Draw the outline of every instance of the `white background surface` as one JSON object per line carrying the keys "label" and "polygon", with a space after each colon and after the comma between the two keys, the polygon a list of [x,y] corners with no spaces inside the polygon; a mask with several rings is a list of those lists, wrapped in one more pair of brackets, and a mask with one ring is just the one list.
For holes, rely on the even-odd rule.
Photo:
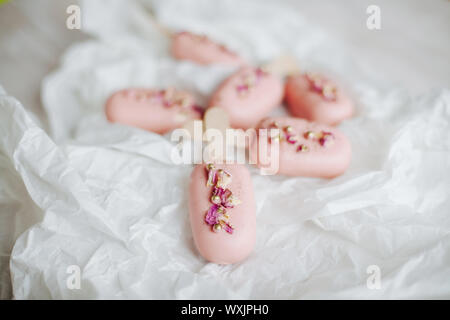
{"label": "white background surface", "polygon": [[[289,1],[298,11],[341,42],[361,62],[369,65],[392,83],[400,88],[404,88],[414,96],[428,91],[432,87],[449,87],[449,70],[448,57],[450,53],[448,41],[449,19],[449,3],[444,1],[380,1],[372,4],[378,4],[382,11],[382,31],[368,31],[365,27],[367,1],[347,1],[338,3],[330,1],[301,2]],[[78,32],[65,29],[65,1],[18,1],[14,1],[0,8],[0,82],[9,93],[15,96],[41,119],[42,123],[46,126],[46,117],[40,102],[40,81],[49,71],[55,69],[60,55],[69,44],[86,37]],[[10,240],[2,249],[3,269],[12,243]],[[4,268],[2,274],[2,298],[10,291],[5,283],[7,279]]]}

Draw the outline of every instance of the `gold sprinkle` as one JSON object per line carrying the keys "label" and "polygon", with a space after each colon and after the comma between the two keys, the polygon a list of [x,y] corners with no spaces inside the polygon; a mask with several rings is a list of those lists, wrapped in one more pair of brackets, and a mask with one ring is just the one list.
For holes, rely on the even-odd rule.
{"label": "gold sprinkle", "polygon": [[244,78],[244,82],[249,88],[253,86],[255,82],[255,79],[253,75],[248,75]]}
{"label": "gold sprinkle", "polygon": [[325,85],[322,90],[322,94],[327,98],[332,99],[334,99],[336,94],[336,88],[330,85]]}
{"label": "gold sprinkle", "polygon": [[315,138],[316,134],[315,133],[311,131],[307,131],[305,134],[305,138],[310,139]]}
{"label": "gold sprinkle", "polygon": [[277,136],[271,137],[271,140],[278,141],[280,141],[280,135],[275,135]]}

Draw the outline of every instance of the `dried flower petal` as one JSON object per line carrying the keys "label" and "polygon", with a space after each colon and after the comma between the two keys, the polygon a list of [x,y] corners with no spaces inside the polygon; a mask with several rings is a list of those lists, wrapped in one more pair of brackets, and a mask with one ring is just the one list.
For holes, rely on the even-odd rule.
{"label": "dried flower petal", "polygon": [[206,186],[212,186],[216,185],[217,179],[217,174],[216,170],[209,170],[208,173],[208,178]]}
{"label": "dried flower petal", "polygon": [[319,140],[320,145],[322,146],[326,146],[327,145],[334,140],[334,135],[330,132],[322,132],[322,136]]}
{"label": "dried flower petal", "polygon": [[325,79],[321,76],[316,74],[308,73],[305,75],[310,84],[310,89],[314,92],[315,92],[319,94],[326,100],[330,101],[334,101],[336,100],[336,96],[337,88],[327,80]]}
{"label": "dried flower petal", "polygon": [[284,131],[288,133],[294,132],[293,131],[293,130],[292,126],[288,125],[289,126],[284,127]]}
{"label": "dried flower petal", "polygon": [[305,138],[308,139],[312,139],[316,138],[316,134],[312,131],[306,131],[304,135]]}
{"label": "dried flower petal", "polygon": [[297,141],[297,137],[293,135],[286,135],[286,141],[291,144],[295,144]]}
{"label": "dried flower petal", "polygon": [[221,196],[222,200],[222,202],[226,202],[228,198],[232,195],[232,192],[228,189],[221,189],[224,190]]}
{"label": "dried flower petal", "polygon": [[329,132],[322,131],[321,134],[321,138],[320,136],[319,142],[321,146],[325,146],[329,144],[333,139],[334,141],[334,137],[333,133]]}
{"label": "dried flower petal", "polygon": [[234,229],[231,225],[232,224],[226,223],[225,222],[223,227],[225,231],[231,234],[233,233]]}
{"label": "dried flower petal", "polygon": [[233,195],[231,195],[228,199],[228,205],[231,205],[231,207],[235,207],[234,206],[239,204],[243,202],[237,198]]}
{"label": "dried flower petal", "polygon": [[260,68],[256,68],[255,71],[256,78],[259,79],[266,75],[266,72]]}
{"label": "dried flower petal", "polygon": [[232,208],[234,207],[232,202],[230,201],[232,198],[232,192],[228,189],[226,189],[222,195],[222,205],[227,208]]}
{"label": "dried flower petal", "polygon": [[333,86],[329,84],[327,84],[323,86],[322,91],[322,96],[327,100],[332,101],[336,100],[336,91],[337,91],[336,87]]}
{"label": "dried flower petal", "polygon": [[200,106],[196,104],[194,104],[190,107],[196,112],[199,113],[200,116],[203,117],[205,111],[204,108],[203,108]]}
{"label": "dried flower petal", "polygon": [[270,127],[279,128],[279,123],[275,121],[271,123]]}
{"label": "dried flower petal", "polygon": [[302,144],[300,144],[297,148],[297,152],[305,152],[309,150],[309,149],[306,145]]}
{"label": "dried flower petal", "polygon": [[206,167],[208,174],[207,186],[211,185],[213,188],[210,201],[213,203],[205,215],[205,221],[207,224],[212,226],[212,231],[217,232],[224,230],[232,235],[234,228],[228,221],[230,219],[226,208],[232,208],[241,202],[235,198],[230,189],[224,189],[223,187],[231,182],[231,174],[222,169],[216,170],[213,164],[208,164]]}
{"label": "dried flower petal", "polygon": [[219,212],[218,210],[219,206],[215,204],[211,206],[207,212],[205,218],[205,222],[210,225],[213,225],[217,223],[218,221]]}
{"label": "dried flower petal", "polygon": [[248,91],[249,87],[247,84],[241,84],[236,87],[236,88],[239,93],[242,93]]}
{"label": "dried flower petal", "polygon": [[224,192],[224,189],[220,188],[221,187],[214,186],[212,194],[212,198],[218,197],[219,198],[218,203],[220,204],[222,201],[222,196]]}
{"label": "dried flower petal", "polygon": [[226,187],[230,182],[231,184],[231,174],[225,171],[225,170],[219,169],[217,175],[217,180],[216,185],[219,187]]}

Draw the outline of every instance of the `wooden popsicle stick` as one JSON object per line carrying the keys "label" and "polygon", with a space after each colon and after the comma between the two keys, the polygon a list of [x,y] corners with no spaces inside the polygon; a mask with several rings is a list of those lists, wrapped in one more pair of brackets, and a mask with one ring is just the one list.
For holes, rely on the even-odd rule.
{"label": "wooden popsicle stick", "polygon": [[145,13],[146,11],[146,16],[148,17],[150,22],[157,31],[166,36],[169,38],[173,37],[175,33],[171,30],[162,24],[158,21],[152,8],[144,5]]}
{"label": "wooden popsicle stick", "polygon": [[[183,125],[182,128],[188,131],[192,140],[202,141],[203,139],[204,126],[204,122],[201,120],[195,119],[194,119],[186,121]],[[199,125],[201,126],[200,130],[194,128]]]}
{"label": "wooden popsicle stick", "polygon": [[[222,135],[223,140],[222,143],[223,149],[222,154],[222,158],[218,159],[219,156],[212,153],[209,154],[209,159],[212,161],[217,160],[221,160],[225,161],[225,155],[227,150],[231,150],[236,147],[236,139],[227,140],[227,130],[235,130],[234,135],[244,134],[246,133],[235,129],[231,129],[229,122],[229,117],[227,113],[223,108],[215,107],[210,107],[205,113],[203,121],[201,120],[191,120],[186,122],[183,126],[183,128],[189,131],[192,141],[198,141],[200,140],[206,142],[208,138],[203,134],[209,129],[214,129],[219,130]],[[195,126],[199,125],[199,122],[203,129],[201,138],[199,136],[199,132],[198,127],[196,132]],[[240,152],[245,154],[245,148],[237,148],[236,152]]]}
{"label": "wooden popsicle stick", "polygon": [[262,68],[267,71],[271,73],[279,75],[281,77],[285,77],[300,72],[300,68],[297,62],[296,58],[291,55],[287,54],[283,54],[271,61],[263,65]]}
{"label": "wooden popsicle stick", "polygon": [[207,109],[204,116],[205,130],[210,129],[215,129],[220,130],[224,137],[225,137],[227,128],[228,129],[230,129],[230,126],[229,117],[227,113],[223,108],[216,107],[212,107]]}

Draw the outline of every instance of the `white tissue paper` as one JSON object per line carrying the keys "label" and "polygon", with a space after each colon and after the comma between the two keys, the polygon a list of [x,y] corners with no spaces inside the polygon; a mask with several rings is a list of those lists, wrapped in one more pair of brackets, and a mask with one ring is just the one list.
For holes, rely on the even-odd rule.
{"label": "white tissue paper", "polygon": [[[450,298],[450,91],[442,90],[412,98],[403,91],[389,86],[388,80],[365,67],[294,11],[276,4],[247,1],[198,1],[190,5],[181,0],[159,2],[93,1],[83,2],[84,28],[98,38],[72,46],[63,57],[60,68],[46,78],[41,89],[51,128],[50,136],[34,123],[18,101],[4,93],[0,94],[0,189],[2,264],[6,264],[13,241],[18,236],[11,254],[10,265],[13,293],[16,299],[54,298],[58,299],[155,298],[197,299],[406,298]],[[187,202],[189,177],[193,166],[172,165],[170,154],[174,144],[169,138],[138,129],[106,122],[102,110],[106,97],[117,89],[133,86],[163,87],[171,85],[193,91],[204,102],[214,89],[234,69],[225,67],[197,65],[173,60],[167,50],[168,41],[149,22],[146,11],[151,5],[160,22],[172,30],[184,29],[204,33],[227,44],[256,64],[265,62],[287,51],[295,56],[303,69],[320,70],[334,75],[346,85],[357,105],[357,115],[339,126],[351,140],[353,151],[352,163],[346,174],[331,180],[260,175],[257,169],[251,168],[257,206],[257,240],[254,252],[243,262],[226,266],[207,263],[195,249],[188,218]],[[80,288],[72,286],[74,268],[80,268]]]}

